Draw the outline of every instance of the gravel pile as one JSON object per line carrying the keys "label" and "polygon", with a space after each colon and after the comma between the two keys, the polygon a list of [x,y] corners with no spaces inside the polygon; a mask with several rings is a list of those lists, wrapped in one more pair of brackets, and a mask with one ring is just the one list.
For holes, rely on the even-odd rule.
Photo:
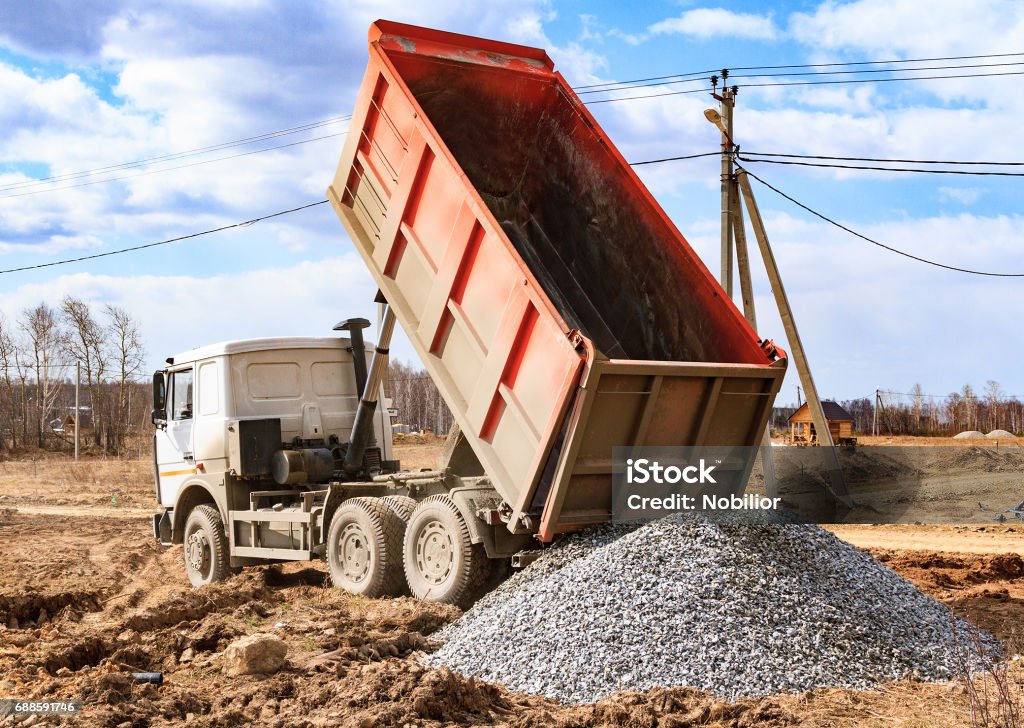
{"label": "gravel pile", "polygon": [[964,431],[957,434],[953,436],[953,439],[974,439],[981,438],[985,437],[984,433],[977,431],[972,430],[970,431]]}
{"label": "gravel pile", "polygon": [[[723,517],[676,515],[636,528],[608,526],[569,538],[479,601],[470,611],[435,635],[444,645],[426,661],[517,690],[573,702],[591,702],[621,690],[646,690],[654,687],[691,686],[730,698],[828,686],[866,688],[891,679],[943,680],[955,676],[956,664],[949,646],[967,643],[967,624],[951,618],[948,610],[882,564],[815,525],[780,523],[767,517],[755,523]],[[982,635],[988,649],[999,650],[993,637]]]}
{"label": "gravel pile", "polygon": [[1006,430],[1002,429],[997,429],[992,431],[985,435],[986,438],[993,438],[991,439],[1000,438],[1005,439],[1007,438],[1012,439],[1016,438],[1014,434]]}

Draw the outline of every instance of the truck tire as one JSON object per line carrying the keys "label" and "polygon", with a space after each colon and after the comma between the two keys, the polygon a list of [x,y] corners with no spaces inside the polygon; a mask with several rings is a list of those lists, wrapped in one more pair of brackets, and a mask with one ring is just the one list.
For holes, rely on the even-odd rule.
{"label": "truck tire", "polygon": [[405,593],[405,581],[401,560],[405,523],[393,509],[380,498],[359,497],[347,500],[338,507],[331,520],[326,547],[330,572],[333,585],[354,594],[370,597],[395,596]]}
{"label": "truck tire", "polygon": [[197,587],[225,579],[230,573],[228,544],[222,519],[217,508],[210,504],[202,504],[194,507],[186,520],[183,543],[184,551],[185,570],[191,584]]}
{"label": "truck tire", "polygon": [[405,496],[386,496],[380,499],[395,511],[402,520],[407,524],[417,505],[417,501],[412,498]]}
{"label": "truck tire", "polygon": [[454,501],[446,495],[433,495],[418,503],[407,525],[404,540],[403,558],[406,580],[413,596],[424,600],[453,604],[465,608],[478,597],[487,579],[490,564],[482,545],[472,543],[469,528]]}

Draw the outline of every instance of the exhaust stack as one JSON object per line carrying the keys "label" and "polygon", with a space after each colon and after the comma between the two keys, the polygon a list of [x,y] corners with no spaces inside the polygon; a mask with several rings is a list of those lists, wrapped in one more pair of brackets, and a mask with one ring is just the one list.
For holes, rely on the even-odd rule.
{"label": "exhaust stack", "polygon": [[379,337],[356,414],[344,460],[344,471],[353,476],[362,470],[365,453],[373,434],[373,418],[376,411],[379,390],[388,363],[389,349],[396,317],[388,304],[384,311]]}

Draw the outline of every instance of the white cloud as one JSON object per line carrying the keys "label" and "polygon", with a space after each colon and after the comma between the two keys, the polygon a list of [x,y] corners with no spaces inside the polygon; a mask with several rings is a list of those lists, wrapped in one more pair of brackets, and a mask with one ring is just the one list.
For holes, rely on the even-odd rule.
{"label": "white cloud", "polygon": [[983,193],[981,189],[970,187],[947,187],[943,186],[938,189],[940,201],[950,201],[965,205],[971,205],[977,202],[981,198]]}
{"label": "white cloud", "polygon": [[704,39],[719,37],[733,37],[760,40],[774,40],[778,35],[778,31],[770,15],[761,15],[749,13],[738,13],[722,8],[698,8],[683,12],[680,16],[663,20],[650,26],[649,32],[655,34],[682,34]]}
{"label": "white cloud", "polygon": [[956,0],[934,0],[925,7],[917,0],[856,0],[844,3],[827,0],[811,13],[793,13],[790,23],[790,29],[795,38],[812,47],[866,51],[876,57],[885,53],[905,53],[913,57],[989,53],[1011,53],[1019,50],[1020,39],[1024,33],[1024,6],[1015,0],[978,0],[969,4]]}
{"label": "white cloud", "polygon": [[[99,306],[107,302],[126,308],[140,323],[152,366],[158,365],[166,356],[216,341],[266,336],[331,336],[332,325],[349,316],[363,316],[376,321],[372,301],[376,288],[360,259],[354,254],[284,267],[202,277],[183,275],[97,275],[83,272],[63,275],[41,283],[26,284],[0,294],[0,310],[10,322],[16,320],[21,310],[44,301],[55,307],[65,295],[73,295]],[[408,344],[397,346],[402,357],[414,356]]]}

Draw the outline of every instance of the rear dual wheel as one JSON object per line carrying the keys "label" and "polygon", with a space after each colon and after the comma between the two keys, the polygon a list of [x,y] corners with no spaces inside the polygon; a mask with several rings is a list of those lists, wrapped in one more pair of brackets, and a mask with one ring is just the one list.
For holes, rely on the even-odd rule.
{"label": "rear dual wheel", "polygon": [[420,599],[453,604],[466,607],[478,596],[488,577],[490,564],[482,545],[473,543],[467,523],[453,500],[448,495],[435,495],[427,498],[418,504],[410,517],[406,528],[403,549],[403,557],[405,577],[411,593]]}
{"label": "rear dual wheel", "polygon": [[434,495],[419,503],[408,497],[354,498],[343,502],[332,518],[327,541],[327,556],[333,584],[352,593],[369,597],[394,596],[407,593],[424,600],[467,606],[479,595],[489,576],[491,563],[481,544],[473,544],[469,528],[454,501],[446,495]]}
{"label": "rear dual wheel", "polygon": [[371,597],[400,595],[405,592],[405,582],[401,559],[405,522],[398,512],[382,498],[359,497],[347,500],[340,505],[332,517],[327,540],[327,552],[329,568],[333,584],[351,593]]}

